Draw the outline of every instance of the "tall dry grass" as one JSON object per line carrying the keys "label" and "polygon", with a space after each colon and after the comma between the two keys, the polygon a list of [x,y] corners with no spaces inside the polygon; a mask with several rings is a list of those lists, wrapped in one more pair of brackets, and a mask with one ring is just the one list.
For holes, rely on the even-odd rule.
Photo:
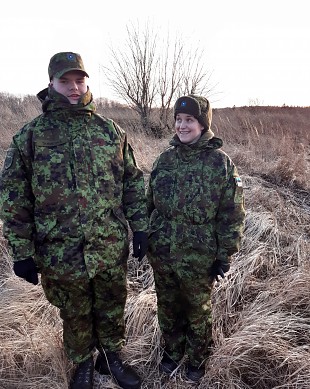
{"label": "tall dry grass", "polygon": [[[205,389],[274,389],[279,388],[310,389],[310,273],[309,268],[310,228],[309,173],[309,108],[244,107],[232,109],[214,110],[214,132],[225,140],[224,148],[237,164],[244,183],[247,213],[245,233],[240,252],[234,256],[231,269],[226,278],[215,286],[212,297],[214,324],[213,328],[214,346],[213,352],[206,365],[206,374],[198,388]],[[66,389],[73,370],[72,364],[67,360],[62,347],[61,324],[57,310],[46,302],[40,285],[32,286],[14,276],[5,240],[1,239],[0,313],[0,388],[7,389],[31,388],[36,389]],[[133,365],[143,378],[143,388],[165,389],[193,387],[184,378],[184,362],[170,378],[158,372],[158,364],[162,353],[160,332],[156,314],[156,298],[152,271],[146,259],[140,264],[129,256],[128,297],[126,308],[127,343],[123,351],[123,358]],[[167,145],[171,134],[165,139],[155,139],[145,135],[138,129],[134,118],[127,116],[122,118],[122,126],[129,129],[129,137],[136,151],[136,157],[147,176],[158,153]],[[117,388],[110,378],[95,374],[95,389]],[[111,107],[108,116],[116,118],[121,114],[121,110],[114,111]],[[8,145],[10,135],[3,134],[3,150]]]}
{"label": "tall dry grass", "polygon": [[252,175],[258,175],[269,181],[280,185],[309,190],[309,177],[310,147],[310,134],[309,130],[310,116],[310,107],[242,107],[219,109],[214,111],[214,120],[213,125],[216,133],[225,140],[227,149],[231,151],[233,157],[240,170]]}

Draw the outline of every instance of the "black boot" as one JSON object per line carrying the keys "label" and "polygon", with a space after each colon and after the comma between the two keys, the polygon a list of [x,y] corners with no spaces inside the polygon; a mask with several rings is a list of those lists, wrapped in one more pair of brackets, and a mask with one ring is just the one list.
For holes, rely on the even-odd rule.
{"label": "black boot", "polygon": [[90,358],[83,362],[79,364],[78,365],[74,374],[70,389],[92,389],[93,387],[94,362],[92,357],[90,357]]}
{"label": "black boot", "polygon": [[200,379],[204,376],[205,372],[205,366],[204,364],[198,367],[189,364],[187,365],[186,378],[189,380],[196,383],[200,381]]}
{"label": "black boot", "polygon": [[165,373],[170,374],[178,367],[178,362],[174,361],[166,352],[164,352],[163,357],[160,363],[159,367],[160,371],[161,371]]}
{"label": "black boot", "polygon": [[119,386],[124,389],[139,389],[141,386],[141,380],[137,373],[130,367],[123,364],[116,352],[108,352],[99,354],[96,361],[95,368],[99,373],[99,374],[112,375]]}

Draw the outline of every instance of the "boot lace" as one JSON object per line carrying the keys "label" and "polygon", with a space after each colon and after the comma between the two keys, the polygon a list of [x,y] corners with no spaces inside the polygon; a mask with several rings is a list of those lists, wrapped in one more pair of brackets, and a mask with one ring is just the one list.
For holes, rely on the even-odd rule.
{"label": "boot lace", "polygon": [[118,360],[116,360],[112,362],[111,365],[113,365],[113,370],[115,369],[122,373],[125,371],[124,365],[123,365],[122,361]]}
{"label": "boot lace", "polygon": [[75,383],[78,384],[87,383],[87,384],[91,383],[92,375],[92,366],[90,362],[88,361],[86,361],[82,363],[78,367],[77,369]]}

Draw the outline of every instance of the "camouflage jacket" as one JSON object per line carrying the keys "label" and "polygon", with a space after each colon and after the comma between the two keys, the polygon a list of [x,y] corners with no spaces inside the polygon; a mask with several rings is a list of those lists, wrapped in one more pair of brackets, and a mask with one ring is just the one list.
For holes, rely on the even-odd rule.
{"label": "camouflage jacket", "polygon": [[203,264],[208,268],[216,257],[221,260],[227,260],[227,257],[238,251],[243,231],[245,214],[242,184],[236,168],[226,153],[220,149],[222,145],[221,139],[214,137],[212,131],[208,129],[202,136],[198,142],[192,145],[182,144],[176,134],[170,143],[171,146],[158,157],[153,166],[147,192],[148,210],[150,217],[149,258],[153,260],[159,257],[167,261],[188,261],[190,266],[194,266],[194,260],[199,265]]}
{"label": "camouflage jacket", "polygon": [[8,240],[14,261],[22,260],[28,257],[34,257],[39,268],[47,270],[53,268],[60,274],[68,274],[85,270],[85,264],[90,277],[94,276],[98,270],[114,266],[128,253],[128,221],[132,231],[146,231],[148,222],[143,174],[136,164],[132,148],[127,141],[126,133],[112,121],[97,114],[89,90],[81,99],[77,105],[72,105],[61,95],[51,88],[37,94],[42,102],[43,113],[25,126],[14,136],[5,160],[0,183],[0,216],[4,223],[4,235]]}

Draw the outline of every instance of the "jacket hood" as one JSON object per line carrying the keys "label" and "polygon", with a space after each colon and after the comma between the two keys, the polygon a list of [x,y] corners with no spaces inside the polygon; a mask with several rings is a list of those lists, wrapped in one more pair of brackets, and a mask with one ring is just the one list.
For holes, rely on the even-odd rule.
{"label": "jacket hood", "polygon": [[218,149],[222,147],[223,143],[221,139],[214,136],[213,132],[209,129],[208,131],[203,131],[201,137],[196,143],[192,144],[183,144],[180,140],[176,133],[173,138],[170,142],[170,145],[176,148],[176,152],[183,161],[191,161],[196,159],[202,151],[206,151],[214,149]]}
{"label": "jacket hood", "polygon": [[52,87],[49,87],[44,89],[37,94],[38,99],[42,102],[42,108],[43,112],[61,110],[80,111],[84,111],[95,112],[96,108],[95,104],[93,101],[93,97],[88,87],[87,92],[79,98],[78,104],[71,104],[67,98],[63,95],[59,93]]}

